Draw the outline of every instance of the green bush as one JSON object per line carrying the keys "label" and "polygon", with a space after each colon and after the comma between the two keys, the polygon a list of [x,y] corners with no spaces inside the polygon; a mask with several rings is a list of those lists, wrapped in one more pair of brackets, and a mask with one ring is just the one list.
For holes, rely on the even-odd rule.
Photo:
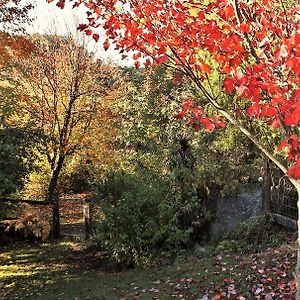
{"label": "green bush", "polygon": [[18,192],[23,187],[25,179],[27,178],[31,171],[37,169],[38,156],[36,155],[36,151],[39,146],[39,139],[42,135],[39,131],[28,128],[9,127],[0,128],[0,197],[7,196]]}
{"label": "green bush", "polygon": [[155,263],[156,259],[162,256],[171,256],[178,253],[185,248],[193,233],[193,226],[181,226],[179,218],[181,213],[182,205],[170,191],[171,185],[167,178],[149,170],[147,171],[140,171],[134,174],[122,173],[118,173],[111,176],[103,183],[100,193],[101,195],[101,206],[104,214],[104,218],[100,225],[99,232],[99,237],[103,246],[110,251],[112,255],[117,261],[128,264],[142,265],[146,266],[150,264]]}

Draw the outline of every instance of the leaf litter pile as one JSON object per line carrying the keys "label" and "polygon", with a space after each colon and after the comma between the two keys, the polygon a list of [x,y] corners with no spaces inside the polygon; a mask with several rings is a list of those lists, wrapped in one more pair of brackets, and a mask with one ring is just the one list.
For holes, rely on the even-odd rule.
{"label": "leaf litter pile", "polygon": [[[219,255],[209,259],[202,259],[195,261],[195,258],[191,258],[187,264],[190,268],[190,274],[186,268],[180,278],[167,279],[166,281],[160,280],[153,282],[153,287],[147,290],[138,288],[134,283],[132,289],[120,300],[135,299],[148,299],[144,294],[151,294],[153,299],[161,299],[160,295],[168,295],[173,299],[197,299],[208,300],[231,299],[239,300],[252,299],[261,299],[270,300],[281,299],[290,300],[295,299],[295,294],[296,286],[294,278],[294,271],[296,259],[296,252],[290,247],[286,246],[275,250],[273,249],[263,253],[259,253],[242,256],[234,256],[229,254]],[[203,269],[201,262],[205,262],[207,268]],[[207,265],[210,261],[212,265]]]}

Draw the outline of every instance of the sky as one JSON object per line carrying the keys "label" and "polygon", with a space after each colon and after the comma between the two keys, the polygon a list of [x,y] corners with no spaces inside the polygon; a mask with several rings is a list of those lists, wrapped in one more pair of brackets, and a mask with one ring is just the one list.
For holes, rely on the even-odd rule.
{"label": "sky", "polygon": [[[23,0],[26,2],[33,3],[36,7],[30,12],[30,17],[34,19],[31,25],[27,25],[27,32],[30,33],[41,33],[39,34],[47,33],[66,34],[70,30],[75,33],[76,32],[77,24],[85,20],[86,13],[86,9],[82,6],[78,8],[72,9],[72,7],[68,2],[63,10],[56,6],[57,1],[48,4],[46,0]],[[106,61],[111,61],[121,65],[132,65],[132,61],[131,63],[130,60],[125,61],[121,61],[120,56],[117,52],[110,49],[107,51],[104,50],[102,45],[106,38],[104,32],[101,32],[99,42],[95,43],[91,37],[86,37],[89,43],[89,47],[91,51],[96,52],[96,56]]]}

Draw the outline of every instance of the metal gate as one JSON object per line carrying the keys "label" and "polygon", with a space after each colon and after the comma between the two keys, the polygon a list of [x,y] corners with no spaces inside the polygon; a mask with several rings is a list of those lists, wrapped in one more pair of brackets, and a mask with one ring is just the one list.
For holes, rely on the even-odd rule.
{"label": "metal gate", "polygon": [[272,176],[271,199],[271,211],[274,216],[276,221],[281,224],[292,228],[297,230],[297,226],[296,222],[298,218],[298,214],[297,201],[298,197],[296,189],[288,179],[287,177],[280,177],[273,173]]}

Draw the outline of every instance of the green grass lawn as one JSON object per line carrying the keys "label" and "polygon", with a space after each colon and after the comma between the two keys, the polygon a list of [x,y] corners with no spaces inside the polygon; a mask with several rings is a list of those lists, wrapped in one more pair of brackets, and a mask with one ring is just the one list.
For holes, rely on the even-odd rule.
{"label": "green grass lawn", "polygon": [[80,244],[72,242],[60,242],[35,245],[23,244],[0,250],[0,299],[68,299],[144,299],[250,299],[294,299],[292,291],[294,289],[293,274],[296,258],[296,252],[289,246],[285,246],[262,253],[239,256],[231,253],[200,257],[190,257],[180,260],[168,265],[147,269],[136,268],[132,269],[121,268],[110,262],[99,252],[93,253],[83,249]]}

